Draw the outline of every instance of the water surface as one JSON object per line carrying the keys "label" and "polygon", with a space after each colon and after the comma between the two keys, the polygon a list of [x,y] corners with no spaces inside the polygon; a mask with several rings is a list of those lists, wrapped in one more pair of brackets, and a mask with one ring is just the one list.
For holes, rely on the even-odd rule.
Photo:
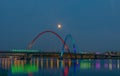
{"label": "water surface", "polygon": [[0,58],[0,76],[22,76],[20,75],[25,76],[120,76],[120,60],[111,60],[113,59],[98,60],[100,59],[94,60],[95,59],[91,60],[92,59],[87,60],[81,59],[77,60],[73,60],[67,59],[62,60],[50,58],[33,58],[30,60],[17,60],[16,58],[12,59],[14,58]]}

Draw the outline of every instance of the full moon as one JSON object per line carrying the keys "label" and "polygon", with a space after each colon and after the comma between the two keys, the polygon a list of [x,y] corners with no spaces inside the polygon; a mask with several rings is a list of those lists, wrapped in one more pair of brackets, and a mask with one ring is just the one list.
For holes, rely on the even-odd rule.
{"label": "full moon", "polygon": [[59,23],[57,26],[58,29],[61,29],[62,27],[61,23],[60,25]]}

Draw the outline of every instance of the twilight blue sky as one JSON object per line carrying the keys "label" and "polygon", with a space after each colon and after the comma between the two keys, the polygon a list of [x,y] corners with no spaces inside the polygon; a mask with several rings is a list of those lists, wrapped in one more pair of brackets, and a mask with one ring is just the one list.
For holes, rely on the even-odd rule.
{"label": "twilight blue sky", "polygon": [[[0,49],[2,50],[17,49],[25,49],[30,41],[40,32],[44,31],[45,30],[52,30],[56,32],[62,36],[64,39],[66,34],[71,34],[75,40],[76,44],[79,49],[78,51],[105,51],[109,50],[120,51],[120,0],[0,0]],[[45,34],[37,41],[33,47],[33,49],[40,49],[48,51],[55,50],[60,50],[62,46],[61,47],[61,42],[53,35],[49,34]],[[59,30],[57,29],[57,25],[58,23],[62,24],[63,28]],[[68,39],[68,43],[70,44],[70,42]],[[73,45],[69,45],[70,47]]]}

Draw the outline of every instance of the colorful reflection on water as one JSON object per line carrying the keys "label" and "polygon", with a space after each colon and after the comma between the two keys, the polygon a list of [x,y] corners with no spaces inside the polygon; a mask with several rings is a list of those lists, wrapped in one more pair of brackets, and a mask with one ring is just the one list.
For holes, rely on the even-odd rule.
{"label": "colorful reflection on water", "polygon": [[[85,76],[89,76],[89,74],[85,74],[85,73],[90,72],[92,75],[92,72],[98,70],[97,72],[99,73],[103,72],[103,69],[105,73],[112,73],[112,72],[116,74],[117,75],[119,75],[120,74],[120,60],[110,60],[112,59],[106,60],[90,60],[92,59],[86,60],[76,60],[66,59],[62,60],[50,58],[33,58],[30,60],[18,60],[15,58],[16,59],[6,58],[0,58],[0,76],[17,76],[21,75],[26,76],[26,75],[29,76],[51,76],[49,75],[54,76],[72,76],[77,75],[77,76],[81,75],[81,74]],[[119,72],[117,72],[118,70]]]}
{"label": "colorful reflection on water", "polygon": [[27,73],[38,72],[38,67],[35,65],[25,64],[27,65],[21,65],[15,66],[17,65],[12,65],[11,69],[12,73],[12,74],[21,73]]}

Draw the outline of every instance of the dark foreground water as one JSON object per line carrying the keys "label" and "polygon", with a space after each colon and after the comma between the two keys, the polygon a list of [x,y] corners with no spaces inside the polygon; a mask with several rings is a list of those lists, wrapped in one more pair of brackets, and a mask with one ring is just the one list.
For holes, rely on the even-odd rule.
{"label": "dark foreground water", "polygon": [[20,60],[9,58],[0,58],[0,76],[120,76],[120,60],[110,60],[112,59],[106,60],[82,60],[84,59],[80,60],[61,60],[57,59],[43,58],[45,59],[41,58],[33,58],[29,61],[24,60]]}

